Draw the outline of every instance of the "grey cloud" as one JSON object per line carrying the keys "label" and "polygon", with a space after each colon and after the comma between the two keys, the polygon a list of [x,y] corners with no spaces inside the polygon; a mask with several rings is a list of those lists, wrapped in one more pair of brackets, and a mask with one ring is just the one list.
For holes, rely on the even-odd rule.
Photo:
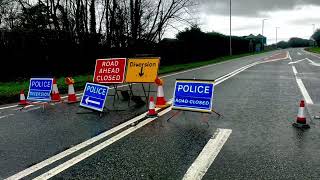
{"label": "grey cloud", "polygon": [[[232,0],[232,7],[233,15],[242,16],[255,17],[253,16],[260,17],[265,17],[267,16],[263,13],[278,10],[288,10],[293,9],[300,5],[316,5],[320,6],[320,0]],[[207,14],[211,14],[226,15],[229,13],[229,0],[200,0],[200,7],[203,13]]]}
{"label": "grey cloud", "polygon": [[261,25],[255,25],[247,24],[249,25],[245,25],[240,27],[235,27],[234,26],[233,31],[240,31],[254,29],[259,29],[260,31]]}
{"label": "grey cloud", "polygon": [[310,18],[306,18],[300,19],[291,20],[289,23],[297,25],[297,24],[301,24],[301,25],[305,26],[305,24],[311,24],[309,25],[314,24],[319,24],[320,22],[320,18],[314,17]]}

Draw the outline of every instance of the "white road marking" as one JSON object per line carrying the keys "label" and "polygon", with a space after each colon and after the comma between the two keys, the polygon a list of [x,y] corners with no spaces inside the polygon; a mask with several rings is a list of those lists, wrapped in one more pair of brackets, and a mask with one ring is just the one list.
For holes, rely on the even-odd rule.
{"label": "white road marking", "polygon": [[[12,105],[10,106],[0,107],[0,110],[8,109],[17,107],[20,105]],[[77,94],[76,95],[76,96],[80,96],[84,93],[79,93]],[[65,99],[69,96],[63,96],[60,98]],[[29,106],[33,106],[35,105],[31,105]],[[110,89],[112,89],[111,87]]]}
{"label": "white road marking", "polygon": [[303,83],[301,79],[296,77],[296,80],[302,94],[307,104],[314,104],[308,92]]}
{"label": "white road marking", "polygon": [[[116,142],[122,138],[132,133],[151,122],[158,118],[156,117],[152,118],[149,118],[141,122],[135,126],[131,127],[116,135],[109,139],[90,149],[71,159],[63,163],[58,166],[39,176],[33,179],[36,180],[45,180],[50,178],[56,175],[72,166],[85,159],[101,150],[110,145]],[[168,108],[160,112],[158,115],[161,116],[165,114],[170,111],[171,111],[171,107]]]}
{"label": "white road marking", "polygon": [[299,60],[288,63],[289,64],[294,64],[299,63],[308,59],[306,58]]}
{"label": "white road marking", "polygon": [[295,76],[296,81],[301,92],[307,104],[314,104],[308,92],[303,83],[301,79],[297,77],[298,72],[297,71],[297,70],[293,64],[292,66],[293,72]]}
{"label": "white road marking", "polygon": [[[73,153],[90,145],[114,133],[128,126],[145,117],[147,113],[147,112],[136,117],[117,126],[98,135],[79,144],[75,146],[49,158],[24,170],[7,178],[9,180],[13,180],[20,179],[29,175],[53,163]],[[156,108],[157,111],[160,108]],[[171,101],[168,102],[171,103]]]}
{"label": "white road marking", "polygon": [[15,115],[13,114],[7,114],[9,115],[0,116],[0,119],[6,118],[7,117]]}
{"label": "white road marking", "polygon": [[19,106],[17,105],[14,105],[10,106],[0,107],[0,110],[12,108]]}
{"label": "white road marking", "polygon": [[306,58],[310,63],[310,65],[317,66],[319,67],[320,65],[319,63],[316,63],[308,58]]}
{"label": "white road marking", "polygon": [[303,55],[299,52],[297,52],[298,55]]}
{"label": "white road marking", "polygon": [[292,59],[290,55],[289,51],[287,51],[288,58],[289,58],[291,62],[292,60]]}
{"label": "white road marking", "polygon": [[292,66],[292,67],[295,77],[298,73],[296,69],[295,66]]}
{"label": "white road marking", "polygon": [[[145,113],[140,115],[113,128],[101,134],[90,139],[75,146],[60,153],[45,160],[26,169],[22,171],[7,178],[8,180],[15,179],[20,179],[29,175],[65,157],[87,146],[112,134],[137,121],[146,116],[147,112]],[[232,72],[217,79],[215,85],[217,85],[225,81],[239,73],[255,65],[260,64],[260,62],[256,62],[240,68]],[[175,74],[171,74],[172,76],[177,74],[176,72]],[[183,73],[185,72],[181,72],[179,73]]]}
{"label": "white road marking", "polygon": [[217,131],[211,138],[207,143],[199,155],[193,163],[189,168],[183,178],[183,180],[201,180],[209,168],[227,140],[232,132],[232,130],[230,129],[218,129]]}
{"label": "white road marking", "polygon": [[42,107],[39,106],[34,107],[29,109],[23,110],[22,108],[22,112],[27,112],[39,109]]}
{"label": "white road marking", "polygon": [[240,73],[245,70],[258,64],[260,64],[259,62],[255,62],[255,63],[250,64],[239,69],[232,72],[217,79],[215,85],[217,85],[230,78]]}

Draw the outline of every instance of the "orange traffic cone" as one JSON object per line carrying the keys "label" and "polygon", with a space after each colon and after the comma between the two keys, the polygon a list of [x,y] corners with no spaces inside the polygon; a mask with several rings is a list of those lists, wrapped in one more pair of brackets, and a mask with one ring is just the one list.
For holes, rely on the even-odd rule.
{"label": "orange traffic cone", "polygon": [[53,85],[52,89],[51,100],[54,102],[60,102],[61,100],[61,99],[58,89],[56,79],[53,79]]}
{"label": "orange traffic cone", "polygon": [[20,92],[20,100],[19,105],[28,105],[28,103],[25,97],[24,91],[23,88]]}
{"label": "orange traffic cone", "polygon": [[297,119],[295,123],[293,123],[293,126],[298,128],[302,128],[307,129],[305,128],[309,128],[311,127],[307,124],[305,114],[304,115],[305,104],[304,100],[301,100],[300,105],[298,112]]}
{"label": "orange traffic cone", "polygon": [[157,94],[156,107],[162,108],[167,106],[167,103],[164,96],[163,85],[163,80],[162,80],[158,78],[155,81],[158,86]]}
{"label": "orange traffic cone", "polygon": [[67,103],[74,103],[78,102],[78,100],[75,94],[74,85],[73,87],[74,81],[72,78],[73,77],[67,77],[65,80],[65,81],[68,86],[68,98]]}
{"label": "orange traffic cone", "polygon": [[147,116],[148,117],[157,117],[157,113],[155,109],[154,99],[152,95],[150,98],[149,106],[149,110]]}

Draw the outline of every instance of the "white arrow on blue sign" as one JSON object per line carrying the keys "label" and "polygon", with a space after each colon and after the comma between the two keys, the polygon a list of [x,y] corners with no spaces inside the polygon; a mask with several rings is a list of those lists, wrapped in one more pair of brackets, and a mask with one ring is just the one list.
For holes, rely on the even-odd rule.
{"label": "white arrow on blue sign", "polygon": [[202,80],[176,80],[174,95],[173,102],[173,109],[187,110],[203,112],[211,112],[212,110],[212,104],[214,88],[214,81]]}
{"label": "white arrow on blue sign", "polygon": [[86,83],[85,89],[83,94],[82,99],[80,103],[80,106],[95,110],[102,112],[104,108],[105,102],[109,89],[109,87],[108,86],[100,85],[92,83]]}
{"label": "white arrow on blue sign", "polygon": [[27,99],[31,101],[50,101],[51,99],[51,94],[53,79],[51,78],[31,78],[30,81],[29,90]]}

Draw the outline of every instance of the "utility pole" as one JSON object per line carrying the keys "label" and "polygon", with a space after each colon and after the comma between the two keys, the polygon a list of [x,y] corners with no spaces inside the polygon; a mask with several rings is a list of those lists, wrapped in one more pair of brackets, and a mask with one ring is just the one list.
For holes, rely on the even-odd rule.
{"label": "utility pole", "polygon": [[276,27],[276,46],[277,48],[278,38],[278,29],[281,27]]}
{"label": "utility pole", "polygon": [[[262,22],[262,35],[263,37],[264,35],[264,24],[265,20],[269,20],[267,19],[263,19]],[[264,50],[264,39],[262,36],[262,39],[261,42],[262,40],[261,46],[261,50]]]}
{"label": "utility pole", "polygon": [[230,48],[229,46],[230,52],[230,56],[232,56],[232,17],[231,19],[232,15],[232,0],[230,0],[230,43],[229,41]]}

